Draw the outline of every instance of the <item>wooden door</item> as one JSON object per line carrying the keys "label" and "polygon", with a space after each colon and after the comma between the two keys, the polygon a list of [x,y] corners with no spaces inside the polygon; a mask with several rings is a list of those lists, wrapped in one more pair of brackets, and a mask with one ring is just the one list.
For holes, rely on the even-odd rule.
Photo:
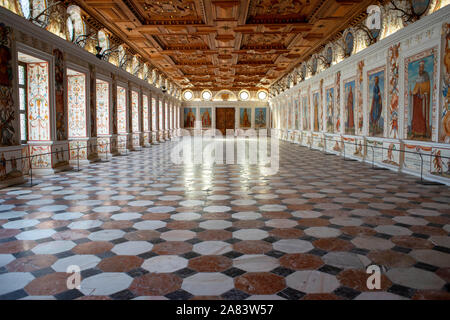
{"label": "wooden door", "polygon": [[220,130],[223,136],[227,135],[226,134],[226,129],[235,129],[235,108],[216,108],[216,129]]}

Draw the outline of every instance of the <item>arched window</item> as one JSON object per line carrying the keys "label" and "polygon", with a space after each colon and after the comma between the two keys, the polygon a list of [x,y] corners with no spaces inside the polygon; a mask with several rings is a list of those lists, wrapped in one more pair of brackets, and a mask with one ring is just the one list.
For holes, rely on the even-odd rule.
{"label": "arched window", "polygon": [[102,53],[110,48],[109,38],[107,34],[102,30],[101,29],[98,33],[98,45],[103,49],[99,52]]}
{"label": "arched window", "polygon": [[123,68],[126,58],[126,52],[124,47],[122,46],[124,45],[120,45],[118,49],[118,67],[119,67]]}
{"label": "arched window", "polygon": [[68,7],[67,12],[72,23],[73,27],[73,41],[78,42],[83,48],[84,46],[86,41],[79,41],[82,40],[80,36],[86,35],[86,26],[81,16],[81,12],[79,7],[75,5],[72,5]]}
{"label": "arched window", "polygon": [[[20,12],[21,10],[20,14],[27,19],[29,19],[31,15],[31,11],[30,0],[19,0]],[[8,2],[10,2],[9,0]]]}

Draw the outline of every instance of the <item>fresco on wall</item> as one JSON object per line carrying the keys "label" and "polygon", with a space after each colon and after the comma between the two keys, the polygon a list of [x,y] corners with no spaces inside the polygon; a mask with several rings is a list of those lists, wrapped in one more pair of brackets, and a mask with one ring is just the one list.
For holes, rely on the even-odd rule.
{"label": "fresco on wall", "polygon": [[266,108],[255,108],[255,128],[266,128]]}
{"label": "fresco on wall", "polygon": [[368,72],[368,93],[369,131],[369,135],[372,136],[382,137],[384,132],[384,123],[385,119],[384,115],[385,87],[385,70],[384,66],[379,68],[375,69]]}
{"label": "fresco on wall", "polygon": [[297,130],[299,129],[299,104],[298,99],[295,99],[294,102],[294,113],[295,125],[294,129]]}
{"label": "fresco on wall", "polygon": [[313,93],[313,131],[318,131],[320,130],[320,126],[319,107],[319,92],[314,92],[316,93]]}
{"label": "fresco on wall", "polygon": [[28,108],[29,140],[39,141],[50,140],[50,117],[49,96],[48,63],[29,63],[27,66],[28,88]]}
{"label": "fresco on wall", "polygon": [[435,49],[431,49],[426,51],[405,59],[405,101],[407,104],[406,113],[406,130],[408,139],[417,140],[431,140],[432,132],[432,123],[435,91],[436,59]]}
{"label": "fresco on wall", "polygon": [[355,79],[351,80],[344,81],[344,101],[345,111],[344,115],[345,123],[345,134],[355,134],[355,120],[354,109],[355,103],[354,99],[355,89]]}
{"label": "fresco on wall", "polygon": [[126,133],[127,131],[126,108],[126,89],[123,87],[118,86],[117,89],[117,125],[118,133]]}
{"label": "fresco on wall", "polygon": [[157,127],[157,112],[156,114],[157,108],[156,99],[154,98],[152,98],[151,112],[152,118],[152,131],[156,131]]}
{"label": "fresco on wall", "polygon": [[399,88],[398,84],[399,74],[399,57],[400,43],[390,47],[388,52],[389,72],[389,108],[387,125],[388,129],[388,137],[396,139],[398,136],[398,118],[399,96]]}
{"label": "fresco on wall", "polygon": [[323,79],[321,79],[320,82],[319,93],[320,91],[319,109],[319,131],[323,131],[324,121],[324,111],[323,104],[324,106],[323,88]]}
{"label": "fresco on wall", "polygon": [[12,81],[13,79],[11,47],[11,29],[0,22],[0,146],[10,146],[18,143],[15,134],[14,122],[15,118],[15,111],[13,97]]}
{"label": "fresco on wall", "polygon": [[143,95],[142,97],[143,119],[143,130],[144,132],[148,132],[149,130],[149,110],[148,101],[149,103],[148,97],[147,95]]}
{"label": "fresco on wall", "polygon": [[139,132],[139,93],[135,91],[132,91],[131,94],[131,102],[132,106],[131,110],[132,122],[132,132]]}
{"label": "fresco on wall", "polygon": [[69,134],[69,138],[82,137],[87,137],[86,128],[86,94],[85,85],[86,87],[85,75],[79,74],[81,75],[70,75],[67,77],[68,85],[68,119],[69,127],[68,132]]}
{"label": "fresco on wall", "polygon": [[97,133],[100,135],[105,135],[109,134],[109,86],[108,82],[97,80],[97,87],[96,85],[97,95],[96,97],[97,101]]}
{"label": "fresco on wall", "polygon": [[200,108],[200,116],[202,123],[202,128],[211,128],[212,124],[212,108]]}
{"label": "fresco on wall", "polygon": [[334,122],[333,124],[334,118],[334,87],[326,88],[326,131],[330,133],[334,133]]}
{"label": "fresco on wall", "polygon": [[195,112],[196,109],[194,108],[184,108],[184,128],[194,128],[195,124],[196,117]]}
{"label": "fresco on wall", "polygon": [[293,128],[293,124],[292,120],[293,116],[293,109],[292,102],[289,98],[287,113],[287,120],[288,124],[287,125],[287,129],[291,129]]}
{"label": "fresco on wall", "polygon": [[117,88],[116,77],[113,73],[112,76],[112,80],[113,80],[111,89],[112,93],[112,99],[111,103],[112,107],[112,134],[117,134]]}
{"label": "fresco on wall", "polygon": [[450,23],[444,23],[442,28],[442,32],[444,52],[441,72],[442,78],[442,110],[440,114],[439,124],[440,128],[439,138],[439,142],[450,143],[450,95],[449,91],[450,87]]}
{"label": "fresco on wall", "polygon": [[363,76],[364,60],[362,60],[358,62],[357,73],[356,86],[357,84],[357,98],[355,106],[356,125],[355,129],[355,133],[358,135],[362,135],[363,133],[363,126],[364,122],[363,111]]}
{"label": "fresco on wall", "polygon": [[340,132],[341,117],[340,98],[341,78],[341,74],[339,70],[336,74],[336,78],[335,82],[336,88],[336,97],[335,110],[334,114],[335,118],[334,124],[335,128],[335,132],[338,133]]}
{"label": "fresco on wall", "polygon": [[448,148],[433,148],[432,153],[432,159],[431,166],[430,170],[431,174],[441,176],[448,178],[450,178],[450,149]]}
{"label": "fresco on wall", "polygon": [[56,136],[57,140],[67,140],[66,127],[66,123],[64,107],[64,64],[65,64],[63,52],[58,49],[53,49],[53,55],[55,58],[55,65],[54,63],[55,71],[55,99],[56,121]]}
{"label": "fresco on wall", "polygon": [[[241,108],[240,111],[240,127],[243,128],[250,128],[251,126],[251,108]],[[289,119],[291,119],[290,116]]]}
{"label": "fresco on wall", "polygon": [[89,80],[90,86],[90,99],[89,103],[90,117],[90,136],[92,137],[96,137],[97,135],[97,125],[96,104],[96,70],[95,66],[91,65],[89,65],[89,71],[90,76]]}
{"label": "fresco on wall", "polygon": [[302,111],[303,117],[303,130],[310,130],[309,113],[308,101],[307,96],[303,96],[302,99],[302,107],[303,113]]}

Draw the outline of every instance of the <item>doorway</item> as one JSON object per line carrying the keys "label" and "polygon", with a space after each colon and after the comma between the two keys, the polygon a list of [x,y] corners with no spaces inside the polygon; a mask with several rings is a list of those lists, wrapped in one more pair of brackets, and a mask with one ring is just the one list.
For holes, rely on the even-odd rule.
{"label": "doorway", "polygon": [[235,108],[216,108],[216,129],[220,130],[223,136],[227,135],[226,134],[226,129],[235,129]]}

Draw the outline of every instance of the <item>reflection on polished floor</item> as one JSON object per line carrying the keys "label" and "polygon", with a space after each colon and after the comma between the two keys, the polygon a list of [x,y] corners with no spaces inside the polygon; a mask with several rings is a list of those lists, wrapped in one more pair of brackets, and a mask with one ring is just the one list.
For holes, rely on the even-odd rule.
{"label": "reflection on polished floor", "polygon": [[[280,165],[278,173],[272,176],[262,176],[257,165],[216,165],[208,167],[172,164],[169,157],[174,142],[167,142],[108,162],[91,164],[79,172],[67,172],[43,178],[41,183],[33,187],[14,187],[0,191],[0,299],[193,299],[197,298],[232,299],[411,299],[449,298],[450,266],[450,196],[448,187],[418,185],[413,177],[386,171],[376,171],[361,163],[346,162],[338,158],[280,141]],[[368,290],[366,267],[372,264],[383,265],[380,290]],[[68,290],[66,269],[73,264],[81,268],[81,288]]]}

